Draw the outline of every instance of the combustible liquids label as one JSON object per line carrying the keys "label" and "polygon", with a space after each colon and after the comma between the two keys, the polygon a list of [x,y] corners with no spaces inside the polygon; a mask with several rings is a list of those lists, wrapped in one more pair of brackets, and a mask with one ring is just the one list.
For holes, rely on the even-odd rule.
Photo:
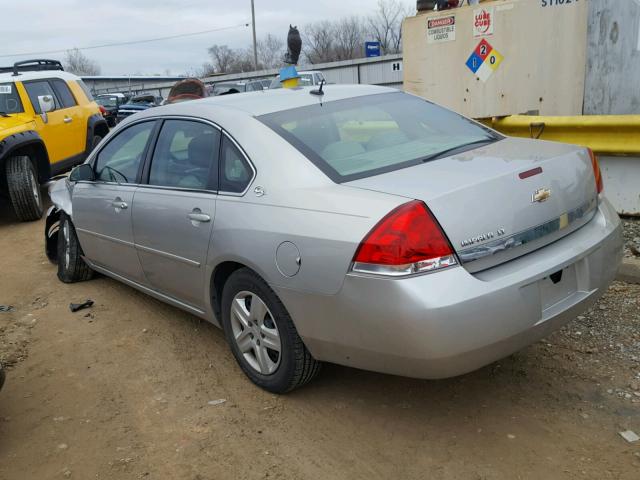
{"label": "combustible liquids label", "polygon": [[483,39],[478,45],[469,58],[466,63],[467,66],[481,81],[486,82],[498,68],[504,59],[504,58],[498,51],[493,48],[489,42]]}
{"label": "combustible liquids label", "polygon": [[474,37],[479,37],[494,34],[495,12],[493,7],[479,9],[474,11],[473,24],[473,33]]}
{"label": "combustible liquids label", "polygon": [[456,19],[454,14],[450,16],[442,17],[427,20],[427,39],[428,43],[437,43],[453,41],[456,39]]}

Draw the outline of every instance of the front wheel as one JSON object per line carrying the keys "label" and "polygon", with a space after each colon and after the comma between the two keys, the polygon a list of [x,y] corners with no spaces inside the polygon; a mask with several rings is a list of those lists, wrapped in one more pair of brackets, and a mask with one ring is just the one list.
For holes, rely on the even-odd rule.
{"label": "front wheel", "polygon": [[238,270],[231,275],[224,286],[222,298],[222,320],[225,333],[233,354],[243,371],[251,381],[265,390],[275,393],[284,393],[304,385],[313,379],[319,371],[321,364],[313,358],[300,337],[285,307],[270,287],[254,271],[244,268]]}
{"label": "front wheel", "polygon": [[42,217],[44,209],[36,170],[29,156],[15,156],[7,160],[6,171],[7,185],[12,205],[17,218],[21,221],[32,221],[40,219]]}
{"label": "front wheel", "polygon": [[68,215],[61,213],[58,235],[58,252],[57,256],[58,266],[58,278],[65,283],[72,283],[89,280],[93,277],[94,272],[84,261],[82,257],[83,253],[76,234],[75,229]]}

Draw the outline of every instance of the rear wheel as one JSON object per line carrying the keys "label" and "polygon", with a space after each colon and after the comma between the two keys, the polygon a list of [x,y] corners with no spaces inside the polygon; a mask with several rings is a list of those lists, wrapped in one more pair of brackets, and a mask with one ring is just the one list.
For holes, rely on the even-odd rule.
{"label": "rear wheel", "polygon": [[16,156],[11,158],[7,161],[6,170],[7,184],[10,197],[13,208],[16,215],[20,221],[32,221],[40,219],[42,217],[44,209],[36,170],[31,159],[27,156]]}
{"label": "rear wheel", "polygon": [[273,393],[284,393],[304,385],[313,379],[319,371],[321,364],[313,358],[300,337],[285,307],[273,291],[259,276],[249,269],[243,268],[233,273],[225,284],[222,297],[222,320],[225,333],[235,358],[246,375],[258,386]]}
{"label": "rear wheel", "polygon": [[58,278],[65,283],[72,283],[89,280],[93,277],[94,273],[82,258],[83,253],[76,235],[75,229],[68,215],[62,213],[60,219],[60,224],[58,232],[58,253],[57,257],[58,265]]}

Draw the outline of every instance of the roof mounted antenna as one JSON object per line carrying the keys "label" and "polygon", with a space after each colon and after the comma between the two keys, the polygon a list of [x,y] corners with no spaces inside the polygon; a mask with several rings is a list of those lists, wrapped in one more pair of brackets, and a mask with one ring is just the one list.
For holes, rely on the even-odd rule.
{"label": "roof mounted antenna", "polygon": [[323,96],[324,95],[323,88],[325,81],[326,80],[322,79],[320,85],[319,89],[312,90],[311,89],[310,94],[319,96]]}

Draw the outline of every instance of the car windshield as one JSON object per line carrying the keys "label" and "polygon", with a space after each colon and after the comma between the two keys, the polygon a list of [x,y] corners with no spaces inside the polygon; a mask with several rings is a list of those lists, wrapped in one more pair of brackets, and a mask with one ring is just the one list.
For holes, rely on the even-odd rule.
{"label": "car windshield", "polygon": [[258,118],[300,151],[333,180],[339,183],[375,175],[415,165],[444,156],[462,152],[503,138],[491,130],[453,112],[413,95],[399,92],[371,95],[324,103],[264,115]]}
{"label": "car windshield", "polygon": [[246,90],[246,84],[242,83],[222,83],[214,85],[213,94],[216,95],[245,92]]}
{"label": "car windshield", "polygon": [[115,97],[96,97],[96,102],[104,107],[116,107],[117,105],[117,98]]}
{"label": "car windshield", "polygon": [[129,103],[132,104],[141,104],[143,105],[148,104],[153,104],[154,102],[154,98],[150,96],[146,96],[142,97],[135,97],[131,99]]}
{"label": "car windshield", "polygon": [[[302,87],[309,86],[313,86],[313,74],[305,73],[301,73],[298,86]],[[269,88],[274,89],[282,88],[282,84],[281,84],[279,75],[273,79]]]}
{"label": "car windshield", "polygon": [[24,112],[22,104],[14,82],[8,83],[0,83],[0,112],[5,115],[10,114],[20,113]]}

